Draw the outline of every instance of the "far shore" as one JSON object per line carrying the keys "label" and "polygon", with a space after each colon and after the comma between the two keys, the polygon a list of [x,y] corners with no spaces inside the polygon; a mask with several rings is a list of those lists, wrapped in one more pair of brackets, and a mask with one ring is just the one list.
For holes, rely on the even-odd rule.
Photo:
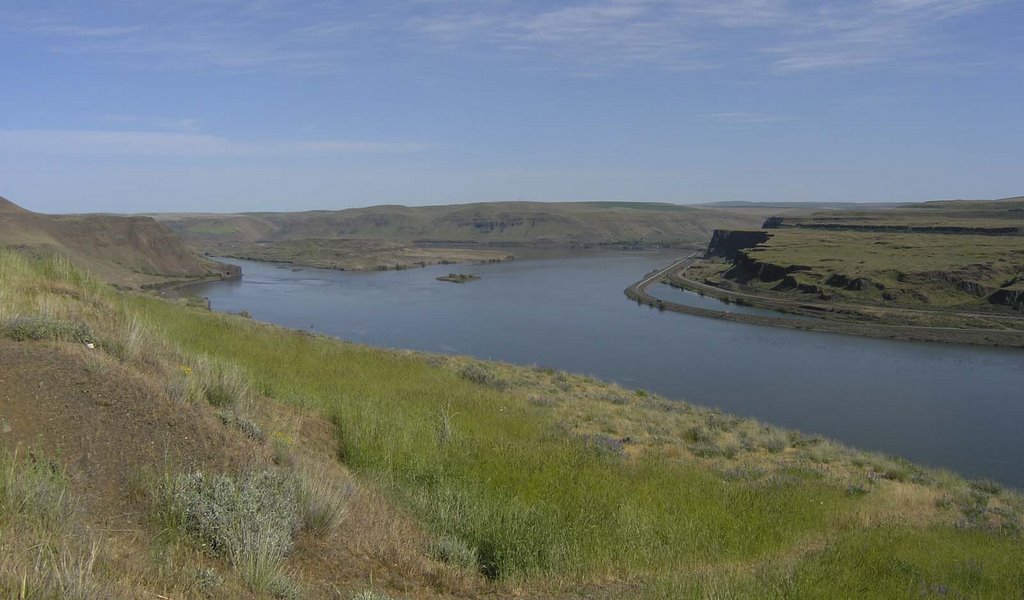
{"label": "far shore", "polygon": [[[720,300],[729,297],[725,291],[719,294],[707,289],[705,285],[687,279],[682,274],[696,257],[690,256],[674,263],[669,267],[646,277],[624,290],[625,295],[636,302],[662,310],[755,325],[778,327],[837,334],[852,335],[909,341],[922,341],[1000,347],[1024,348],[1024,331],[908,325],[897,325],[864,321],[838,321],[821,318],[797,319],[746,314],[702,308],[660,299],[647,292],[647,288],[654,283],[663,281],[681,289],[701,293]],[[744,302],[751,306],[773,309],[778,307],[760,305],[756,302]],[[808,314],[802,311],[791,311],[795,314]]]}
{"label": "far shore", "polygon": [[515,254],[505,250],[478,248],[410,245],[376,240],[326,240],[313,239],[275,243],[263,242],[225,243],[204,247],[209,255],[232,259],[246,260],[292,266],[360,272],[411,269],[440,264],[479,264],[503,262],[515,259]]}

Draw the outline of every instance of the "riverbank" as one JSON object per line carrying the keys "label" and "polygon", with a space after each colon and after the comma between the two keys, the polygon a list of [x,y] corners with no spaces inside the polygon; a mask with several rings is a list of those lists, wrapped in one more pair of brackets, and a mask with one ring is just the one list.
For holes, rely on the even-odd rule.
{"label": "riverbank", "polygon": [[506,250],[470,247],[423,246],[377,240],[321,239],[303,239],[275,242],[207,242],[202,247],[208,254],[229,258],[290,265],[297,267],[310,267],[346,271],[365,271],[400,270],[438,264],[464,264],[501,262],[515,259],[515,254]]}
{"label": "riverbank", "polygon": [[[863,336],[897,340],[937,342],[998,347],[1024,348],[1024,329],[1014,329],[1011,325],[998,328],[914,325],[904,325],[866,320],[865,308],[827,306],[806,302],[798,302],[765,298],[751,294],[730,292],[686,277],[687,270],[702,259],[692,255],[658,272],[655,277],[649,276],[627,288],[624,293],[631,299],[654,308],[698,316],[748,324],[838,334]],[[720,311],[692,306],[655,297],[647,291],[650,285],[661,281],[682,289],[715,298],[726,303],[733,303],[805,317],[800,319],[745,314],[724,310]],[[942,317],[955,317],[962,321],[979,320],[993,321],[992,315],[974,315],[934,311]],[[887,309],[890,315],[902,316],[906,319],[935,316],[925,311]]]}

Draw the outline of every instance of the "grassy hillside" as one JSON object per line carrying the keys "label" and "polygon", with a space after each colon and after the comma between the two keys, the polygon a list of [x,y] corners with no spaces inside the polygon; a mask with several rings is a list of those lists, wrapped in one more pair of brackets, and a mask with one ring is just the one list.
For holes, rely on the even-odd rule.
{"label": "grassy hillside", "polygon": [[148,217],[123,217],[103,215],[45,215],[30,212],[0,197],[0,247],[15,247],[24,252],[40,255],[58,253],[68,257],[77,265],[110,282],[130,286],[158,283],[171,279],[219,276],[225,274],[225,267],[202,257],[188,247],[163,225]]}
{"label": "grassy hillside", "polygon": [[[1023,498],[990,482],[969,482],[893,458],[864,454],[824,440],[553,370],[369,348],[196,309],[157,298],[117,293],[87,278],[58,258],[34,263],[17,254],[0,253],[0,329],[4,333],[1,409],[6,418],[0,444],[8,451],[0,469],[0,596],[56,597],[84,589],[78,597],[318,597],[353,598],[370,587],[395,598],[480,597],[568,598],[789,597],[1016,597],[1024,590]],[[28,411],[54,385],[79,386],[74,394],[52,396],[83,415],[40,430]],[[43,375],[58,365],[69,374],[56,379]],[[136,385],[147,392],[124,397]]]}
{"label": "grassy hillside", "polygon": [[715,228],[737,228],[758,226],[765,215],[751,210],[711,209],[652,203],[556,203],[501,202],[423,207],[382,206],[334,211],[315,211],[295,213],[253,213],[233,215],[157,215],[161,220],[185,238],[201,245],[216,242],[282,241],[313,238],[336,238],[500,244],[560,244],[587,245],[607,243],[647,243],[686,245],[705,243]]}

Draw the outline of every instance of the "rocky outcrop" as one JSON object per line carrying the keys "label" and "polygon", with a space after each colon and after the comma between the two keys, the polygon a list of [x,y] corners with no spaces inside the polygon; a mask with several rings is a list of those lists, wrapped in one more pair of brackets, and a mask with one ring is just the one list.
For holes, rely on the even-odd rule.
{"label": "rocky outcrop", "polygon": [[1007,282],[1001,287],[988,296],[988,301],[993,304],[1007,306],[1016,310],[1024,312],[1024,275],[1015,278]]}
{"label": "rocky outcrop", "polygon": [[754,259],[742,250],[738,250],[733,261],[733,266],[724,273],[725,277],[738,283],[743,284],[756,280],[767,283],[779,282],[775,289],[819,293],[820,289],[816,286],[799,282],[793,274],[803,271],[809,271],[809,267],[801,265],[793,265],[783,266]]}
{"label": "rocky outcrop", "polygon": [[823,291],[819,286],[809,283],[802,283],[793,274],[788,274],[783,277],[781,282],[772,289],[780,291],[795,291],[803,293],[822,295]]}
{"label": "rocky outcrop", "polygon": [[939,284],[952,287],[958,291],[979,298],[983,298],[990,295],[995,289],[982,283],[977,279],[984,279],[992,270],[977,266],[973,267],[952,271],[926,271],[914,273],[897,273],[897,280],[904,283],[919,284]]}
{"label": "rocky outcrop", "polygon": [[873,287],[880,290],[886,289],[884,285],[873,281],[866,277],[850,277],[842,273],[833,273],[825,282],[826,285],[833,287],[841,288],[852,291],[864,291]]}
{"label": "rocky outcrop", "polygon": [[989,302],[993,304],[1008,306],[1019,311],[1024,312],[1024,288],[1012,289],[1008,288],[1004,288],[996,291],[988,297]]}
{"label": "rocky outcrop", "polygon": [[769,232],[755,230],[751,231],[722,230],[716,229],[705,253],[705,257],[718,257],[733,260],[737,259],[739,251],[751,248],[769,240],[771,236]]}

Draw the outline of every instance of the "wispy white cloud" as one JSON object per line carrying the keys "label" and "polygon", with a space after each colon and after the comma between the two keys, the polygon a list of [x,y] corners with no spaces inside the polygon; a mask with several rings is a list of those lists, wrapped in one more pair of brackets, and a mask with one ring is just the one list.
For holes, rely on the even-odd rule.
{"label": "wispy white cloud", "polygon": [[716,66],[765,56],[770,66],[781,72],[900,62],[933,54],[936,33],[946,22],[986,8],[1000,0],[876,0],[818,5],[788,0],[590,0],[567,8],[511,9],[504,13],[455,11],[418,20],[419,31],[427,36],[445,39],[487,40],[511,49],[546,51],[575,61],[611,67],[646,65],[665,68],[678,67]]}
{"label": "wispy white cloud", "polygon": [[930,56],[941,54],[941,44],[936,43],[941,27],[949,21],[993,4],[994,0],[874,0],[873,2],[841,4],[803,16],[794,22],[794,30],[763,51],[774,57],[773,66],[780,71],[800,71],[895,62],[907,63],[925,60]]}
{"label": "wispy white cloud", "polygon": [[211,67],[236,70],[274,68],[313,72],[337,70],[379,50],[413,52],[422,45],[435,45],[460,51],[484,51],[488,55],[533,56],[534,63],[590,72],[638,67],[677,70],[736,64],[769,66],[781,72],[929,60],[929,56],[957,50],[937,43],[951,23],[1008,0],[873,0],[827,3],[786,0],[586,0],[566,2],[496,0],[484,3],[474,0],[352,0],[348,2],[277,0],[187,0],[118,11],[121,22],[98,22],[96,14],[69,4],[60,10],[43,8],[0,15],[0,33],[5,30],[50,37],[55,51],[95,54],[164,67]]}
{"label": "wispy white cloud", "polygon": [[273,140],[253,141],[235,140],[210,134],[140,131],[67,130],[0,130],[0,151],[15,156],[84,156],[101,157],[106,156],[123,157],[254,158],[265,157],[274,158],[327,156],[345,154],[411,153],[425,150],[428,145],[411,142],[391,142],[352,140]]}

